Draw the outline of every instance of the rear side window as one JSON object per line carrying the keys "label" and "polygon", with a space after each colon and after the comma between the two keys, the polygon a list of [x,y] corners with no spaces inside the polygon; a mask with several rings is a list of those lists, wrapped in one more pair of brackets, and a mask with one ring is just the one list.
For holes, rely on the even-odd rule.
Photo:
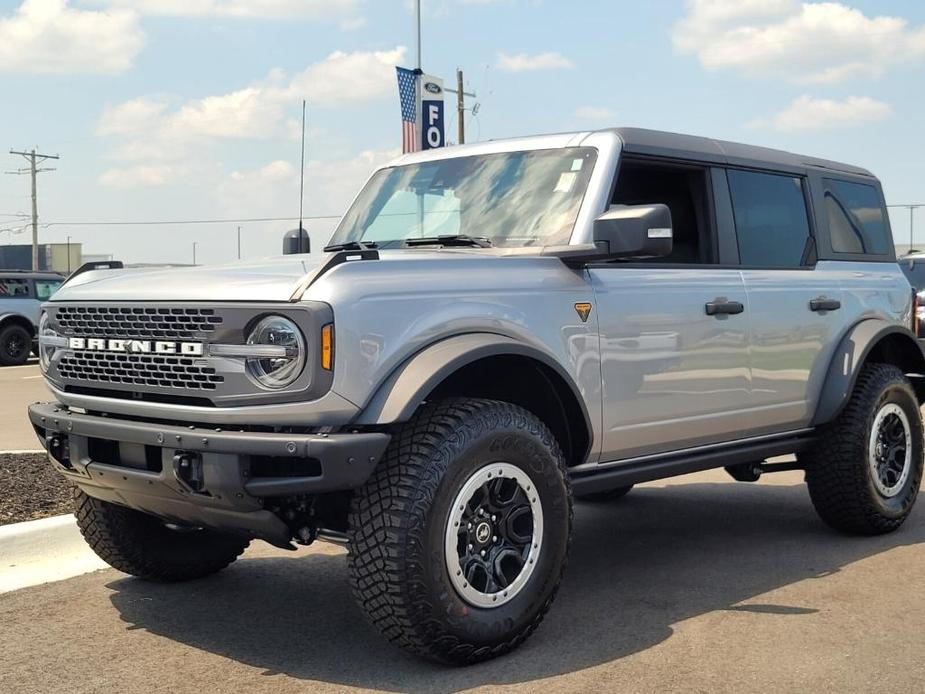
{"label": "rear side window", "polygon": [[29,293],[28,280],[19,278],[6,278],[0,277],[0,298],[29,298]]}
{"label": "rear side window", "polygon": [[740,264],[748,266],[769,267],[798,267],[804,264],[809,247],[810,231],[802,179],[798,177],[736,170],[727,172],[738,241]]}
{"label": "rear side window", "polygon": [[825,179],[825,206],[833,252],[842,253],[867,254],[881,255],[890,253],[891,241],[880,196],[874,186],[831,179]]}
{"label": "rear side window", "polygon": [[49,299],[60,286],[62,284],[62,280],[36,280],[35,283],[36,298],[41,301],[45,301]]}

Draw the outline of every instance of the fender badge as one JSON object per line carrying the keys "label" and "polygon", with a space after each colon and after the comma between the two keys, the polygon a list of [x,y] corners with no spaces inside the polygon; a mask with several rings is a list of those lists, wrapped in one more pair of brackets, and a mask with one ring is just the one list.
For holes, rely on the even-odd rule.
{"label": "fender badge", "polygon": [[592,309],[592,304],[587,302],[574,303],[575,309],[579,316],[582,322],[586,322],[589,316]]}

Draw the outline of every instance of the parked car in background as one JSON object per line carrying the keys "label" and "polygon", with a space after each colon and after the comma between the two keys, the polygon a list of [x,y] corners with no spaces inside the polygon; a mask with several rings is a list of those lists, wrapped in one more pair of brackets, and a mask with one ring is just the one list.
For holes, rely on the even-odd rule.
{"label": "parked car in background", "polygon": [[48,300],[63,282],[64,278],[56,273],[0,270],[0,365],[4,366],[24,364],[35,348],[42,302]]}
{"label": "parked car in background", "polygon": [[915,253],[902,257],[897,261],[916,293],[917,300],[916,307],[917,329],[918,337],[925,337],[925,253]]}

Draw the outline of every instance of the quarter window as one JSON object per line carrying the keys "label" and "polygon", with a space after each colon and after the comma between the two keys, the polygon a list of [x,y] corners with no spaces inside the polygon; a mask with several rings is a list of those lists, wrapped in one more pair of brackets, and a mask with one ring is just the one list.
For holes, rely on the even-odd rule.
{"label": "quarter window", "polygon": [[825,205],[833,252],[882,255],[890,253],[891,241],[880,197],[875,187],[869,185],[830,179],[825,179]]}
{"label": "quarter window", "polygon": [[63,282],[60,280],[36,280],[35,283],[36,299],[43,301],[48,300],[60,286]]}
{"label": "quarter window", "polygon": [[741,265],[764,267],[797,267],[806,264],[810,247],[810,231],[802,179],[798,177],[737,170],[728,170],[728,178],[736,228]]}
{"label": "quarter window", "polygon": [[29,290],[27,280],[18,278],[0,278],[0,298],[28,298],[29,294]]}

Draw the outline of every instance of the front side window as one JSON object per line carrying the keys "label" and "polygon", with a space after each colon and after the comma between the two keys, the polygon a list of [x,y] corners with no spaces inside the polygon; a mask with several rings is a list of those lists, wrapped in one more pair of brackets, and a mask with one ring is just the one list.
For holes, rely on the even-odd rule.
{"label": "front side window", "polygon": [[831,179],[826,179],[824,192],[826,212],[833,251],[840,253],[849,253],[882,255],[890,253],[892,244],[879,194],[874,186]]}
{"label": "front side window", "polygon": [[62,280],[35,280],[35,286],[36,298],[41,301],[45,301],[49,299],[60,286],[62,284]]}
{"label": "front side window", "polygon": [[6,278],[0,277],[0,298],[29,298],[29,292],[28,281],[20,278]]}
{"label": "front side window", "polygon": [[769,267],[799,267],[805,264],[810,246],[810,230],[802,179],[797,177],[737,170],[728,170],[728,176],[741,264],[746,266]]}
{"label": "front side window", "polygon": [[568,244],[596,159],[596,150],[589,148],[562,148],[458,157],[388,168],[377,172],[362,191],[341,222],[330,243],[339,244],[355,241],[376,242],[381,247],[401,245],[416,238],[459,235],[488,238],[494,246],[542,246]]}

